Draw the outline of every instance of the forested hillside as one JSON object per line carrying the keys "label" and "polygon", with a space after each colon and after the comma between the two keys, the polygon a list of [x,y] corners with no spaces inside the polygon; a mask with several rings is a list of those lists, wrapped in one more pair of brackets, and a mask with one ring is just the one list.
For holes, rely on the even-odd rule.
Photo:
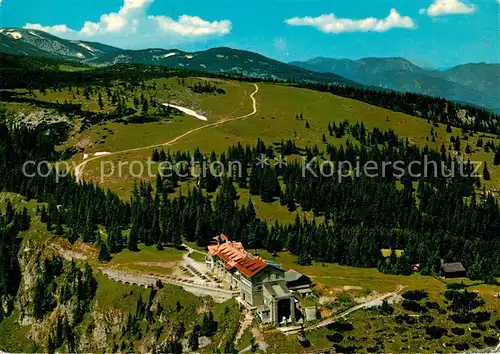
{"label": "forested hillside", "polygon": [[[237,196],[230,178],[201,180],[199,185],[212,191],[220,184],[215,205],[196,189],[180,199],[168,197],[171,188],[164,189],[165,182],[159,176],[154,195],[151,186],[143,183],[137,187],[130,201],[122,201],[115,195],[91,184],[75,182],[72,176],[59,178],[59,183],[55,183],[55,178],[35,176],[30,178],[22,174],[21,167],[25,160],[55,159],[54,141],[47,138],[43,131],[17,130],[10,131],[4,124],[2,128],[2,152],[8,158],[0,174],[3,189],[49,203],[48,211],[42,210],[42,221],[47,223],[48,229],[65,236],[72,242],[78,239],[92,243],[98,241],[97,225],[103,225],[113,237],[108,238],[108,244],[99,244],[104,253],[118,251],[124,247],[134,250],[139,241],[148,245],[177,246],[185,239],[203,245],[220,232],[231,234],[253,248],[262,247],[274,252],[285,248],[307,260],[315,259],[349,265],[386,268],[379,258],[381,248],[405,248],[404,265],[389,271],[406,272],[411,264],[420,263],[428,274],[436,272],[441,258],[449,260],[459,259],[467,265],[471,277],[489,279],[500,274],[498,247],[491,247],[500,241],[493,236],[498,233],[500,222],[498,203],[493,197],[486,195],[482,201],[475,196],[474,189],[480,182],[472,177],[445,177],[443,171],[436,171],[437,177],[414,180],[405,177],[401,179],[387,177],[347,179],[338,184],[334,174],[329,178],[317,178],[312,174],[300,177],[301,166],[289,165],[284,169],[269,167],[262,169],[255,165],[255,158],[264,153],[273,158],[274,152],[261,141],[254,147],[235,146],[222,159],[243,161],[245,166],[250,167],[248,179],[244,176],[237,181],[242,188],[248,186],[251,194],[259,194],[265,202],[277,197],[293,212],[297,203],[305,210],[311,210],[317,215],[324,215],[326,223],[319,224],[298,220],[291,226],[273,225],[268,229],[265,223],[255,217],[252,204],[240,209],[234,204]],[[351,145],[338,149],[329,145],[327,159],[334,161],[353,160],[357,155],[363,161],[401,160],[407,162],[426,156],[440,166],[442,162],[449,170],[460,163],[443,148],[441,152],[418,148],[398,139],[392,132],[367,131],[361,126],[341,128],[351,132],[361,145]],[[277,181],[278,176],[283,176],[285,190],[281,189]],[[121,234],[122,230],[131,229],[128,241]],[[472,166],[465,165],[466,176],[472,172]],[[309,149],[305,154],[312,158],[316,153]],[[382,171],[387,176],[393,176],[392,170]],[[412,182],[419,182],[416,192]],[[464,197],[470,197],[473,202],[467,203]],[[193,157],[201,162],[200,154]],[[397,187],[398,183],[403,184],[403,190]]]}

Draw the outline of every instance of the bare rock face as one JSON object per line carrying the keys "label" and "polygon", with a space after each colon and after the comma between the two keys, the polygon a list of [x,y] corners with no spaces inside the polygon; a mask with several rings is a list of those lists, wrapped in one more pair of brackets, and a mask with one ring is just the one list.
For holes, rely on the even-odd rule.
{"label": "bare rock face", "polygon": [[20,269],[23,269],[20,286],[17,297],[17,304],[20,314],[20,324],[23,326],[33,325],[37,323],[36,319],[33,315],[33,305],[32,301],[34,288],[36,280],[37,265],[40,259],[43,259],[44,247],[39,245],[35,245],[34,242],[28,241],[25,247],[21,249],[18,256]]}
{"label": "bare rock face", "polygon": [[61,123],[65,123],[70,124],[70,119],[66,115],[62,115],[52,110],[39,110],[41,109],[29,112],[21,112],[17,114],[15,121],[23,124],[28,126],[35,127],[43,123],[50,124]]}
{"label": "bare rock face", "polygon": [[[23,270],[21,282],[17,297],[17,301],[16,306],[19,311],[19,324],[22,326],[29,326],[28,337],[38,343],[45,343],[48,334],[53,327],[56,318],[65,317],[71,324],[74,320],[74,315],[77,304],[71,299],[61,303],[57,297],[55,300],[57,304],[53,311],[42,319],[37,319],[34,315],[34,308],[33,301],[38,272],[45,259],[51,259],[55,256],[66,258],[62,255],[58,253],[59,249],[52,244],[40,244],[33,241],[28,241],[21,249],[19,253],[19,262],[20,266]],[[122,311],[112,308],[103,309],[97,301],[92,307],[89,316],[92,320],[92,325],[93,329],[90,333],[84,332],[79,335],[76,343],[78,351],[89,352],[87,351],[101,350],[107,347],[108,339],[120,331],[122,326],[126,321],[126,314]],[[7,306],[2,303],[2,308]]]}
{"label": "bare rock face", "polygon": [[121,327],[126,320],[124,312],[114,309],[109,309],[106,311],[102,311],[97,303],[93,310],[90,314],[90,316],[94,321],[94,328],[91,335],[82,338],[81,343],[82,350],[88,350],[90,346],[101,349],[106,347],[109,337],[121,330]]}
{"label": "bare rock face", "polygon": [[[199,350],[209,346],[212,342],[212,340],[208,337],[204,336],[200,336],[198,339]],[[187,338],[182,343],[183,348],[189,348],[189,342]]]}

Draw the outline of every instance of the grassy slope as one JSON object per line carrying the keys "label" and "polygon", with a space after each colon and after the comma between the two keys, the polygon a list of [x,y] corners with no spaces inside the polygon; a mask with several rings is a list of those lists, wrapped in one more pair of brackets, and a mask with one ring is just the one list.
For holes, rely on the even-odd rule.
{"label": "grassy slope", "polygon": [[[331,264],[314,263],[310,266],[300,266],[295,263],[296,257],[284,252],[279,253],[277,257],[273,257],[265,250],[258,253],[265,259],[271,259],[282,265],[287,269],[292,268],[310,276],[324,295],[335,297],[343,296],[352,297],[365,296],[367,290],[374,291],[381,293],[394,291],[398,285],[404,285],[404,291],[409,290],[425,289],[429,294],[430,300],[437,302],[443,308],[447,306],[443,296],[447,283],[460,282],[470,285],[467,290],[477,292],[486,300],[485,308],[492,312],[491,324],[500,316],[500,299],[496,296],[500,291],[500,286],[495,286],[479,284],[466,279],[440,279],[428,276],[414,275],[410,276],[388,275],[379,272],[375,269],[355,268]],[[361,310],[352,313],[346,319],[354,325],[354,331],[345,333],[342,345],[346,346],[355,345],[362,345],[365,349],[376,344],[374,339],[381,338],[385,346],[380,347],[381,352],[400,352],[404,346],[408,352],[434,352],[438,351],[453,352],[457,351],[450,345],[457,343],[468,343],[479,342],[484,344],[482,340],[472,339],[470,327],[474,328],[474,324],[458,325],[451,321],[447,315],[440,315],[434,310],[430,312],[435,319],[432,325],[441,326],[449,330],[453,327],[463,327],[466,332],[464,336],[444,336],[442,339],[431,341],[425,339],[425,325],[414,326],[397,324],[394,320],[394,316],[405,313],[411,315],[416,314],[404,310],[400,305],[396,305],[394,315],[387,317],[381,317],[377,312]],[[285,336],[276,332],[265,333],[265,340],[270,346],[269,351],[292,352],[308,352],[298,344],[295,336]],[[307,333],[307,337],[310,341],[312,349],[322,349],[331,348],[333,343],[325,337],[336,332],[326,327]],[[496,329],[488,329],[485,333],[491,335],[495,333]],[[443,343],[449,344],[447,348],[443,347]]]}
{"label": "grassy slope", "polygon": [[[176,136],[206,123],[186,115],[178,115],[173,120],[139,124],[131,124],[127,125],[116,123],[107,123],[92,127],[80,134],[75,135],[68,145],[72,145],[81,140],[90,139],[93,145],[85,152],[100,151],[119,151],[127,149],[140,147],[146,145],[161,144]],[[158,103],[170,102],[191,108],[209,117],[210,121],[222,119],[236,115],[250,105],[245,98],[248,94],[247,89],[247,84],[236,82],[217,82],[217,86],[225,90],[227,95],[194,94],[188,86],[205,80],[193,78],[186,79],[183,86],[174,78],[170,79],[157,79],[146,82],[147,87],[155,85],[156,89],[149,88],[144,90],[145,97],[154,96]],[[100,111],[95,94],[88,102],[83,96],[78,96],[76,101],[83,104],[83,110]],[[63,92],[53,92],[41,97],[41,99],[54,100],[56,96],[62,103],[65,99],[69,99],[71,94]],[[138,89],[127,93],[129,106],[133,107],[133,97],[140,97],[143,90]],[[103,94],[104,110],[111,110],[112,107],[105,94]],[[235,105],[227,105],[227,96],[240,103]],[[109,134],[105,129],[111,129],[115,134]],[[107,136],[103,140],[103,135]]]}
{"label": "grassy slope", "polygon": [[[322,135],[326,135],[328,141],[337,145],[345,144],[346,138],[338,139],[328,136],[327,125],[331,122],[339,122],[347,119],[352,122],[362,121],[369,130],[375,127],[385,130],[392,129],[402,138],[408,138],[410,142],[423,146],[427,145],[438,149],[444,143],[447,148],[451,137],[460,135],[460,130],[455,128],[451,134],[446,133],[445,125],[433,128],[437,135],[435,143],[430,140],[431,125],[424,120],[370,105],[354,100],[319,92],[280,85],[266,84],[261,83],[256,97],[258,111],[255,116],[194,132],[168,147],[172,151],[193,151],[196,146],[208,153],[213,150],[220,152],[225,151],[227,147],[238,142],[254,145],[258,136],[268,144],[286,139],[295,139],[297,145],[301,147],[317,145],[323,150]],[[469,144],[477,151],[464,158],[474,160],[487,161],[492,179],[486,183],[488,189],[500,189],[500,166],[493,166],[493,152],[486,153],[481,149],[475,149],[479,136],[469,137]],[[259,216],[271,220],[278,219],[286,222],[294,218],[279,203],[269,204],[262,203],[259,198],[253,198]],[[116,175],[103,181],[102,186],[117,191],[121,196],[128,197],[131,187],[136,179],[128,173],[128,166],[120,179]],[[107,158],[117,165],[117,161],[145,161],[151,156],[152,148],[121,154]],[[214,104],[212,111],[227,110],[227,103],[241,100],[246,94],[236,96],[229,93],[227,96],[206,97],[207,103]],[[89,163],[86,168],[86,178],[100,183],[101,159]],[[240,193],[242,202],[248,201],[248,191],[242,189]],[[295,115],[303,113],[304,120],[296,120]],[[249,84],[240,83],[246,90],[250,90]],[[464,154],[466,143],[462,140],[462,153]],[[310,123],[310,129],[305,129],[306,121]],[[246,112],[250,111],[250,101],[247,97],[248,108]],[[497,145],[500,140],[491,137]],[[143,179],[152,179],[145,175]],[[156,141],[147,139],[148,143]],[[483,139],[485,143],[490,137]]]}
{"label": "grassy slope", "polygon": [[442,279],[429,276],[423,276],[416,274],[410,276],[394,275],[389,275],[379,272],[374,268],[358,268],[343,266],[336,264],[315,262],[310,266],[301,266],[295,263],[296,257],[286,252],[282,252],[278,253],[277,257],[273,257],[269,252],[261,250],[259,253],[263,258],[273,260],[277,263],[282,265],[286,269],[294,269],[311,277],[312,281],[318,285],[324,290],[326,294],[337,294],[343,291],[343,286],[355,287],[359,287],[365,290],[375,291],[381,293],[395,291],[398,285],[403,285],[406,290],[426,289],[432,297],[439,298],[446,288],[446,284],[463,281],[467,284],[471,284],[470,290],[478,291],[487,302],[490,308],[496,311],[500,311],[500,300],[494,296],[500,292],[500,286],[493,286],[481,284],[464,279]]}
{"label": "grassy slope", "polygon": [[[363,121],[367,128],[393,129],[400,136],[408,139],[413,143],[439,148],[443,142],[448,147],[450,137],[460,135],[460,130],[455,128],[452,134],[447,134],[443,125],[433,129],[438,134],[435,142],[429,141],[431,126],[425,120],[373,106],[354,100],[319,92],[280,85],[259,83],[259,92],[256,96],[258,109],[257,114],[247,119],[227,123],[192,133],[172,145],[171,150],[192,151],[196,146],[206,153],[214,150],[218,152],[225,151],[227,147],[238,142],[254,144],[258,136],[267,143],[278,142],[282,139],[295,139],[298,146],[317,145],[322,149],[321,135],[326,134],[328,140],[337,144],[344,143],[345,139],[339,140],[329,137],[327,131],[328,122],[348,120],[352,122]],[[109,151],[116,151],[163,143],[192,129],[217,120],[241,115],[251,112],[251,101],[248,97],[254,86],[248,83],[216,80],[218,86],[227,91],[226,95],[194,94],[188,87],[204,79],[200,78],[187,78],[182,86],[176,78],[150,80],[146,84],[150,86],[154,83],[157,89],[148,88],[144,92],[146,97],[154,96],[158,102],[175,102],[195,109],[207,115],[211,121],[206,123],[187,116],[178,116],[171,120],[151,123],[135,124],[106,123],[94,126],[80,134],[76,134],[64,147],[82,143],[87,146],[84,152]],[[83,90],[73,100],[74,87],[71,93],[65,89],[61,92],[36,93],[38,100],[81,103],[84,110],[99,111],[96,93],[89,101],[82,96]],[[469,138],[469,142],[475,152],[463,158],[475,161],[487,161],[493,180],[485,182],[488,189],[500,190],[500,166],[493,166],[493,152],[486,153],[481,149],[475,149],[478,136]],[[123,178],[108,178],[103,185],[111,188],[126,196],[134,179],[128,172],[127,166]],[[106,157],[117,165],[118,161],[144,161],[151,156],[152,149],[147,149]],[[99,181],[102,160],[96,160],[89,163],[86,168],[86,178]],[[132,99],[140,96],[140,89],[127,93],[129,106],[133,106]],[[105,94],[103,94],[104,110],[110,110],[111,106]],[[304,120],[295,119],[296,114],[303,114]],[[79,154],[73,159],[80,162],[83,155]],[[464,153],[466,143],[462,140],[462,153]],[[304,128],[307,120],[311,129]],[[491,138],[499,145],[500,140]]]}
{"label": "grassy slope", "polygon": [[184,251],[169,248],[163,251],[156,250],[156,246],[145,246],[142,244],[139,245],[140,252],[132,252],[126,249],[119,253],[114,255],[111,261],[107,265],[107,267],[115,268],[125,270],[129,270],[135,272],[147,274],[151,273],[158,274],[171,274],[173,268],[182,258]]}
{"label": "grassy slope", "polygon": [[[360,310],[352,313],[345,319],[353,324],[354,330],[345,332],[343,341],[339,344],[345,346],[361,346],[363,350],[357,349],[361,353],[367,353],[366,348],[376,346],[376,340],[380,341],[378,352],[385,352],[396,353],[400,352],[419,353],[433,353],[438,352],[453,353],[458,352],[453,345],[459,343],[467,343],[474,349],[473,343],[479,343],[484,349],[485,345],[482,338],[475,339],[471,336],[471,332],[479,332],[483,335],[495,335],[496,329],[488,329],[483,332],[474,328],[474,325],[458,325],[448,319],[446,315],[441,315],[435,310],[428,312],[435,320],[429,325],[420,323],[416,325],[403,325],[396,323],[394,317],[401,314],[407,314],[417,319],[419,315],[405,310],[400,305],[395,305],[395,313],[391,316],[381,316],[375,311]],[[333,343],[327,339],[327,335],[334,335],[337,331],[324,327],[305,334],[311,344],[311,348],[305,349],[300,346],[295,336],[286,336],[280,333],[269,333],[265,335],[266,342],[270,345],[269,351],[304,353],[308,352],[312,349],[318,350],[332,348]],[[426,339],[426,326],[439,326],[448,329],[448,334],[437,340]],[[465,330],[465,334],[461,336],[453,335],[449,329],[459,326]],[[437,300],[436,297],[429,300]],[[425,304],[425,299],[421,304]]]}
{"label": "grassy slope", "polygon": [[29,326],[20,326],[18,322],[18,314],[19,313],[15,312],[8,317],[0,321],[0,351],[19,352],[35,352],[36,344],[32,341],[27,338],[27,335],[29,331]]}

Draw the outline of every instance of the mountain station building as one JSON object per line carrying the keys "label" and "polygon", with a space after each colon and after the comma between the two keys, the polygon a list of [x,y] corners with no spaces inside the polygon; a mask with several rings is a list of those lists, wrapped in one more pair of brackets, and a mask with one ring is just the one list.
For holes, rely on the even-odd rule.
{"label": "mountain station building", "polygon": [[285,276],[285,271],[278,265],[270,261],[263,260],[261,257],[255,256],[246,252],[241,242],[233,242],[228,240],[227,236],[222,235],[214,239],[215,243],[208,246],[208,253],[206,257],[206,265],[208,269],[223,279],[234,289],[239,290],[238,301],[248,309],[257,312],[263,323],[272,323],[276,325],[295,322],[295,309],[297,301],[294,296],[294,292],[288,288]]}

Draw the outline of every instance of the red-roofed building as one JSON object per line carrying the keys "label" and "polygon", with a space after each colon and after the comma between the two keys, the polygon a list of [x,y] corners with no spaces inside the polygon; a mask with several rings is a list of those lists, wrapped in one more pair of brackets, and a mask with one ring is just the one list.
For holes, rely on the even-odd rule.
{"label": "red-roofed building", "polygon": [[231,242],[224,234],[214,239],[216,243],[208,246],[208,253],[206,259],[206,264],[208,268],[228,282],[233,289],[238,289],[240,293],[239,301],[248,308],[257,311],[263,322],[284,323],[295,322],[295,300],[292,293],[286,286],[284,270],[276,264],[264,260],[246,252],[241,242]]}

